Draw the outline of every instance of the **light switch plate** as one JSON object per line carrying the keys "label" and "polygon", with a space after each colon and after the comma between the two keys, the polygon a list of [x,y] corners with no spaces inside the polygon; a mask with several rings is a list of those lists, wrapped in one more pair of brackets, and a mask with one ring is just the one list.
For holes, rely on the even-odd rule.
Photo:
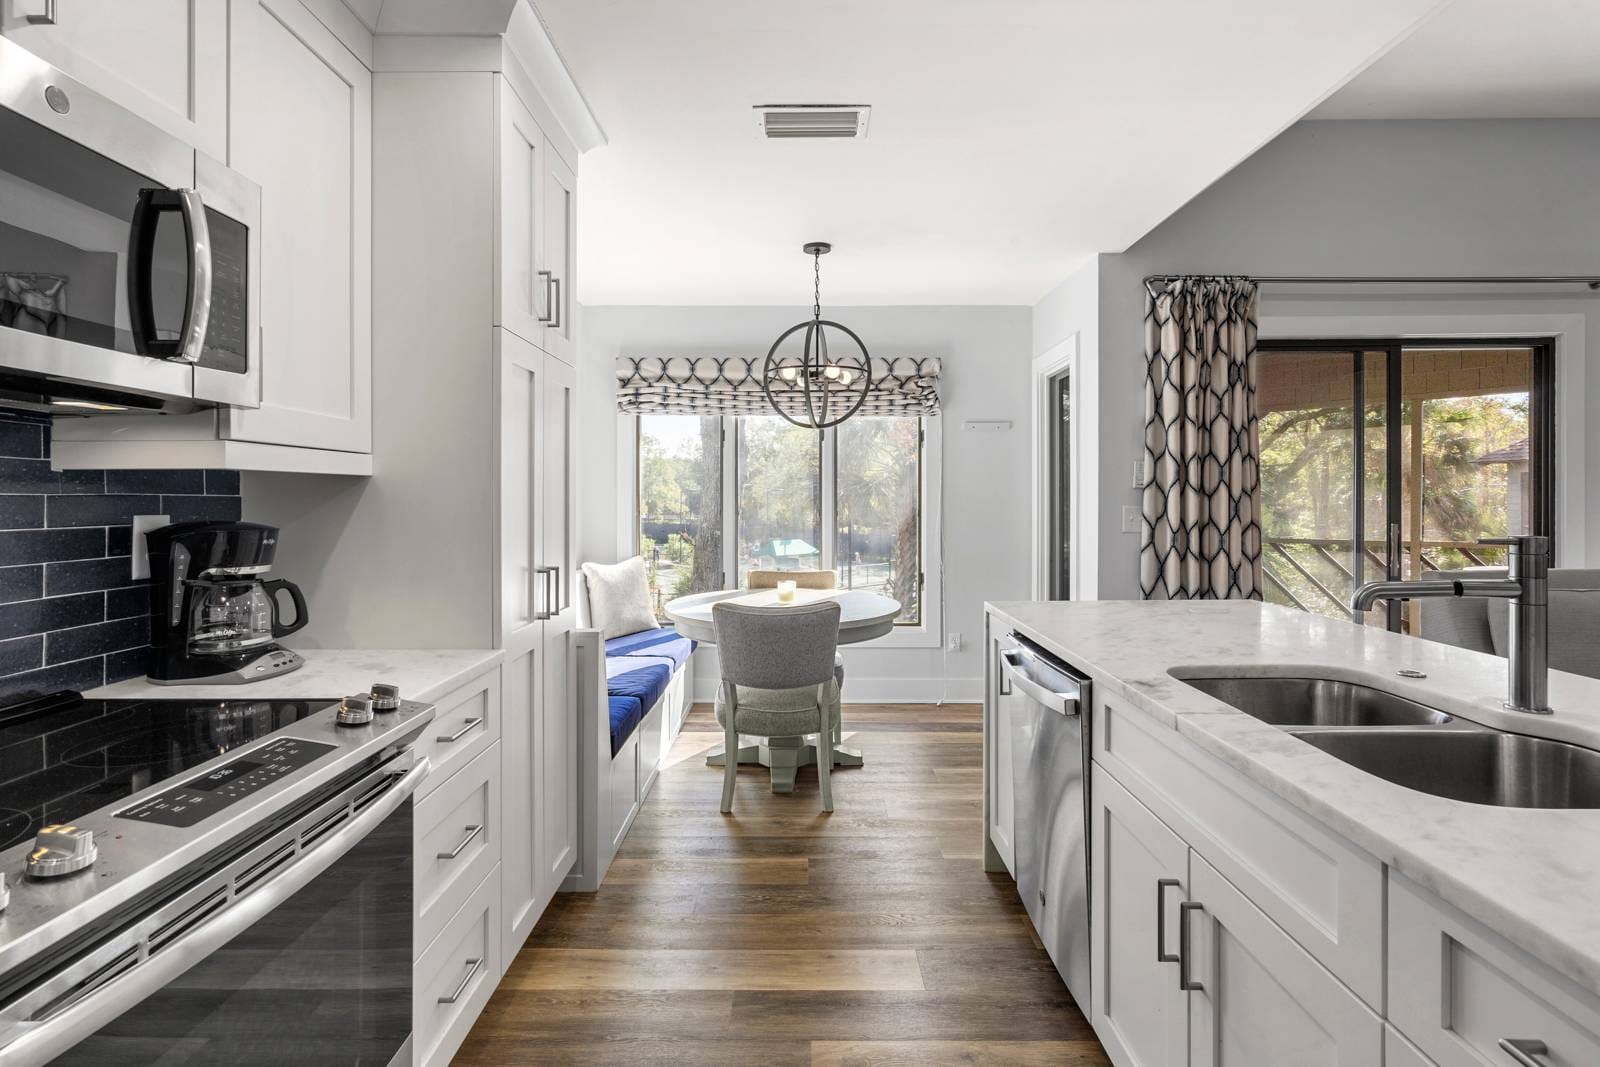
{"label": "light switch plate", "polygon": [[1142,517],[1140,507],[1132,505],[1123,505],[1122,510],[1122,532],[1126,534],[1139,533],[1142,527]]}
{"label": "light switch plate", "polygon": [[132,521],[132,568],[131,579],[136,580],[151,578],[151,572],[145,535],[149,531],[172,524],[168,515],[135,515]]}

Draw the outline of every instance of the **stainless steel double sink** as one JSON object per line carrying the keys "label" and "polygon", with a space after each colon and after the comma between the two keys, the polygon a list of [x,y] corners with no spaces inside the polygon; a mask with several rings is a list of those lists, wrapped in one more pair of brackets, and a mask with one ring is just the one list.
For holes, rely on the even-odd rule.
{"label": "stainless steel double sink", "polygon": [[1492,729],[1396,695],[1348,681],[1311,677],[1246,676],[1242,677],[1183,677],[1178,680],[1288,733],[1346,763],[1398,785],[1443,798],[1493,806],[1533,808],[1600,808],[1600,752],[1568,743]]}

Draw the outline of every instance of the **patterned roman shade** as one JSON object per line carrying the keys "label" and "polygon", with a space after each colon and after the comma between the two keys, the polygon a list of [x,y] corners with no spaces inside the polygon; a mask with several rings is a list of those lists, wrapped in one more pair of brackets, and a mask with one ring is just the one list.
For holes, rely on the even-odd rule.
{"label": "patterned roman shade", "polygon": [[[762,389],[763,357],[621,357],[616,364],[618,411],[628,414],[672,414],[714,416],[760,416],[774,413]],[[942,363],[938,357],[873,358],[873,388],[857,414],[865,416],[933,416],[939,412],[937,385]],[[804,409],[799,383],[788,385],[797,410]]]}

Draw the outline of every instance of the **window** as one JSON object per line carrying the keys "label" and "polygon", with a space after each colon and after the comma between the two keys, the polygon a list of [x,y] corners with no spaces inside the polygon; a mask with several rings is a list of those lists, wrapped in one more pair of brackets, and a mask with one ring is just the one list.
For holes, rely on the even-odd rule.
{"label": "window", "polygon": [[[1263,341],[1257,369],[1266,599],[1338,618],[1350,618],[1348,604],[1356,584],[1388,577],[1417,578],[1428,572],[1504,564],[1505,550],[1479,539],[1553,531],[1553,346],[1549,339],[1332,343]],[[1420,634],[1421,616],[1415,604],[1386,606],[1368,616],[1367,622]]]}
{"label": "window", "polygon": [[822,462],[822,434],[796,426],[777,416],[737,419],[738,498],[737,581],[742,588],[751,569],[816,569],[824,566],[821,533]]}
{"label": "window", "polygon": [[835,564],[843,587],[877,592],[894,597],[903,605],[898,621],[914,623],[920,621],[921,567],[921,427],[918,418],[853,418],[837,427],[837,508]]}
{"label": "window", "polygon": [[[821,434],[793,425],[776,416],[714,418],[650,415],[638,418],[637,479],[638,545],[647,565],[657,612],[676,596],[745,583],[750,570],[832,568],[839,573],[841,586],[891,595],[903,605],[896,623],[909,628],[932,627],[930,597],[925,578],[931,536],[929,452],[923,419],[859,416]],[[733,448],[733,463],[724,463],[723,440]]]}
{"label": "window", "polygon": [[643,416],[639,417],[637,503],[639,553],[645,560],[652,601],[659,617],[666,602],[678,596],[718,589],[724,585],[723,545],[722,430],[721,419],[686,416]]}

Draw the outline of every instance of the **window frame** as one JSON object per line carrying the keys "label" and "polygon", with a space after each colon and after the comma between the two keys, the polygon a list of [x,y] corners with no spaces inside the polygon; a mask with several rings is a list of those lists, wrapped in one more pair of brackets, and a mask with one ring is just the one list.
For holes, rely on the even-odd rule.
{"label": "window frame", "polygon": [[[870,642],[872,648],[940,648],[943,642],[942,521],[942,418],[922,416],[919,455],[919,532],[921,565],[920,622],[897,623],[891,632]],[[740,416],[721,417],[722,448],[723,540],[722,574],[725,588],[737,576],[738,526],[738,435]],[[619,453],[632,468],[619,482],[619,513],[630,516],[626,527],[619,532],[619,552],[625,556],[639,553],[640,509],[640,416],[619,418]],[[821,464],[822,534],[822,568],[835,568],[837,552],[837,474],[838,434],[833,427],[823,432]]]}

